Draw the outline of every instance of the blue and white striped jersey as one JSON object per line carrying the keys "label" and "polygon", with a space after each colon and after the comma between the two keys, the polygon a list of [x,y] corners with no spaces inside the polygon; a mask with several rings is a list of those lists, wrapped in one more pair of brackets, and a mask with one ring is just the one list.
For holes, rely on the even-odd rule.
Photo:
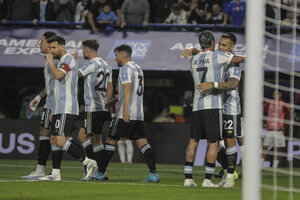
{"label": "blue and white striped jersey", "polygon": [[67,53],[61,59],[58,65],[58,69],[62,71],[66,74],[64,78],[61,80],[56,80],[55,78],[54,87],[54,97],[55,101],[54,106],[54,110],[53,114],[69,114],[78,115],[79,112],[77,96],[78,88],[78,65],[76,61],[71,54]]}
{"label": "blue and white striped jersey", "polygon": [[106,102],[106,94],[107,86],[108,82],[112,82],[112,68],[101,58],[100,57],[96,57],[88,62],[83,67],[79,68],[80,73],[84,76],[84,90],[85,110],[86,112],[107,111],[108,111],[105,106]]}
{"label": "blue and white striped jersey", "polygon": [[123,118],[123,114],[124,94],[124,88],[123,84],[127,83],[131,83],[131,94],[130,101],[128,107],[129,114],[130,116],[130,120],[139,120],[143,121],[144,119],[143,106],[143,102],[144,80],[144,76],[141,67],[132,61],[130,61],[125,65],[120,68],[119,73],[118,81],[119,85],[119,102],[116,116],[119,118]]}
{"label": "blue and white striped jersey", "polygon": [[[241,112],[240,104],[240,100],[238,88],[233,89],[235,90],[226,90],[224,91],[223,102],[224,106],[223,104],[224,109],[223,110],[223,114],[228,115],[239,115]],[[229,80],[231,78],[237,78],[239,81],[241,77],[241,70],[238,66],[234,66],[231,64],[229,64],[224,76],[224,80],[225,82]]]}
{"label": "blue and white striped jersey", "polygon": [[[47,95],[46,100],[46,102],[44,106],[45,109],[49,109],[52,110],[53,108],[54,100],[53,96],[54,92],[54,84],[55,78],[51,72],[50,67],[47,61],[46,62],[44,68],[44,72],[45,86]],[[56,67],[57,66],[60,60],[54,59],[54,63]]]}
{"label": "blue and white striped jersey", "polygon": [[210,90],[205,92],[201,92],[197,91],[196,86],[201,83],[206,82],[219,82],[223,81],[224,75],[224,67],[229,64],[233,56],[233,54],[227,52],[219,51],[205,51],[198,54],[192,57],[190,65],[193,78],[194,82],[194,90],[193,111],[212,109],[223,109],[223,98],[222,91],[215,89]]}

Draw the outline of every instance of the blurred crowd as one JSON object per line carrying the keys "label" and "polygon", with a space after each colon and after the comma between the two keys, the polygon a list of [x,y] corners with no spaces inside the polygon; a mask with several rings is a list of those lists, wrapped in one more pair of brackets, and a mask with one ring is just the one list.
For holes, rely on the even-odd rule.
{"label": "blurred crowd", "polygon": [[[84,28],[91,28],[94,33],[98,33],[100,28],[106,28],[105,24],[110,23],[115,23],[122,28],[129,24],[141,24],[145,27],[150,23],[194,24],[220,24],[224,26],[231,24],[240,26],[244,26],[246,21],[245,17],[246,7],[246,0],[0,0],[0,16],[2,24],[6,24],[8,20],[32,20],[33,24],[40,22],[50,21],[67,22],[82,22]],[[288,26],[295,20],[292,8],[296,2],[298,9],[300,5],[300,0],[286,0],[281,0],[282,4],[292,9],[289,10],[283,7],[279,9],[269,5],[266,6],[266,16],[270,19],[280,19],[284,25]],[[273,25],[268,19],[266,25]],[[296,20],[299,24],[299,15]],[[274,0],[275,3],[280,0]]]}

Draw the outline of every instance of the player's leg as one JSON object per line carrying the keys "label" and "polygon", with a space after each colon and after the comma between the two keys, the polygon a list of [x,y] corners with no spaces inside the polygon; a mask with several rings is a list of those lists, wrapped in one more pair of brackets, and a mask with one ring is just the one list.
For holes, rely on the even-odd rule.
{"label": "player's leg", "polygon": [[201,136],[202,128],[202,123],[201,112],[199,111],[195,111],[197,112],[192,112],[191,120],[190,139],[186,152],[184,170],[185,179],[184,182],[184,186],[189,187],[193,187],[197,186],[193,179],[193,169],[194,159],[196,151],[197,145],[198,147],[198,142]]}
{"label": "player's leg", "polygon": [[126,163],[126,152],[125,143],[125,139],[121,138],[117,143],[118,147],[118,151],[121,163]]}
{"label": "player's leg", "polygon": [[273,132],[267,131],[265,135],[265,137],[263,143],[263,149],[261,157],[261,166],[264,167],[264,163],[266,156],[266,151],[267,151],[269,146],[274,146],[274,139],[272,133]]}
{"label": "player's leg", "polygon": [[202,113],[202,118],[203,118],[205,138],[207,139],[208,146],[208,150],[206,156],[206,161],[205,178],[202,184],[202,187],[212,187],[210,188],[218,187],[218,185],[214,184],[211,179],[215,169],[215,165],[217,157],[219,141],[221,137],[223,120],[222,119],[222,110],[216,109],[212,109],[210,110],[204,110]]}
{"label": "player's leg", "polygon": [[150,172],[147,178],[142,181],[144,182],[151,182],[158,183],[160,180],[160,178],[157,172],[156,167],[156,166],[152,149],[145,136],[144,132],[143,134],[140,134],[140,138],[136,140],[136,142],[137,146],[144,156],[146,163]]}
{"label": "player's leg", "polygon": [[283,148],[286,147],[285,137],[283,132],[282,131],[278,131],[275,136],[274,148],[274,152],[277,152],[277,154],[276,158],[274,155],[273,163],[273,167],[277,168],[280,162],[280,155],[278,153],[283,152]]}
{"label": "player's leg", "polygon": [[221,164],[222,168],[219,172],[218,174],[214,174],[215,177],[221,178],[226,174],[227,170],[227,163],[226,150],[225,145],[223,140],[221,140],[219,144],[218,149],[217,161]]}
{"label": "player's leg", "polygon": [[125,140],[126,151],[127,159],[127,164],[131,164],[132,163],[133,155],[134,150],[132,142],[130,139],[126,139],[128,140]]}
{"label": "player's leg", "polygon": [[39,134],[39,138],[38,157],[38,161],[37,165],[36,170],[30,173],[29,175],[20,177],[23,179],[37,179],[41,177],[45,176],[45,168],[49,155],[51,151],[50,137],[50,120],[51,110],[47,109],[44,109],[42,113],[41,120],[41,126]]}

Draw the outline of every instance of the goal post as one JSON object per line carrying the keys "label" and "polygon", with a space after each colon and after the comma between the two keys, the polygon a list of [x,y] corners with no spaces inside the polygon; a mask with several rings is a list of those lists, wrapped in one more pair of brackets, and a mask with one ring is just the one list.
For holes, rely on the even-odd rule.
{"label": "goal post", "polygon": [[247,44],[246,55],[245,80],[245,104],[244,108],[245,134],[244,138],[245,152],[245,156],[243,165],[242,200],[261,200],[261,166],[260,162],[261,152],[261,143],[262,121],[262,110],[263,88],[263,79],[264,75],[263,58],[264,36],[265,24],[265,0],[247,0],[246,15],[246,46]]}

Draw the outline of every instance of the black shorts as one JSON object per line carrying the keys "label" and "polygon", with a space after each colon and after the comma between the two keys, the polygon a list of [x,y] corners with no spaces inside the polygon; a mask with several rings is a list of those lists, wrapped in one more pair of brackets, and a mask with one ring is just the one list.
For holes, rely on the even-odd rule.
{"label": "black shorts", "polygon": [[220,109],[210,109],[206,110],[201,110],[193,112],[192,111],[191,123],[191,127],[190,138],[194,139],[194,140],[198,141],[201,139],[207,139],[207,141],[213,143],[221,139],[222,127],[222,110]]}
{"label": "black shorts", "polygon": [[95,112],[85,112],[84,121],[82,128],[85,128],[85,133],[89,135],[96,134],[101,134],[103,126],[106,120],[107,121],[111,121],[111,117],[109,112],[103,111],[99,111]]}
{"label": "black shorts", "polygon": [[146,138],[145,135],[144,121],[135,120],[131,120],[129,123],[126,123],[123,119],[117,118],[116,118],[112,120],[112,121],[110,129],[109,137],[113,139],[118,140],[121,138],[131,139],[132,140],[136,140],[144,138]]}
{"label": "black shorts", "polygon": [[40,124],[41,127],[46,129],[50,129],[51,124],[50,119],[51,114],[51,110],[49,109],[44,108],[42,112]]}
{"label": "black shorts", "polygon": [[240,115],[223,115],[223,138],[232,138],[241,136],[241,120]]}
{"label": "black shorts", "polygon": [[51,132],[50,134],[54,136],[60,136],[64,135],[67,137],[71,137],[72,135],[72,131],[75,125],[75,121],[77,117],[76,115],[70,114],[57,114],[53,116],[51,127]]}

